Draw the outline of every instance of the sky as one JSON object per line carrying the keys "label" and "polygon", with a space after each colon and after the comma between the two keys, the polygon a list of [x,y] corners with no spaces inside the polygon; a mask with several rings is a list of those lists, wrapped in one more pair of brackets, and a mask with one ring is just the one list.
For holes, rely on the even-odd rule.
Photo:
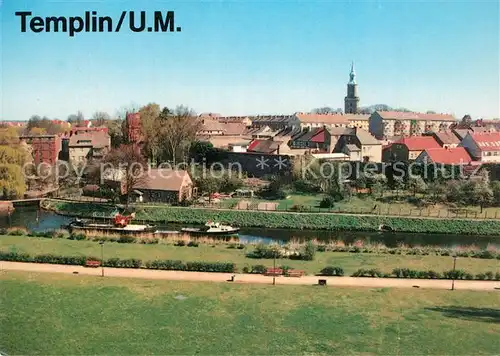
{"label": "sky", "polygon": [[[79,110],[89,119],[96,110],[114,115],[119,110],[152,102],[169,107],[186,105],[198,112],[215,112],[224,115],[287,114],[325,106],[343,108],[351,62],[355,64],[361,106],[384,103],[394,107],[404,107],[417,111],[433,110],[437,112],[451,113],[460,118],[466,113],[478,118],[500,117],[499,88],[499,5],[497,1],[334,1],[276,1],[164,1],[0,0],[0,120],[25,120],[36,114],[64,120]],[[31,11],[34,16],[84,16],[85,11],[97,11],[97,16],[111,16],[115,27],[123,10],[130,11],[145,11],[150,18],[155,11],[175,11],[175,25],[183,29],[179,33],[133,33],[127,27],[128,17],[119,33],[76,33],[73,38],[66,33],[21,31],[21,20],[15,11]]]}

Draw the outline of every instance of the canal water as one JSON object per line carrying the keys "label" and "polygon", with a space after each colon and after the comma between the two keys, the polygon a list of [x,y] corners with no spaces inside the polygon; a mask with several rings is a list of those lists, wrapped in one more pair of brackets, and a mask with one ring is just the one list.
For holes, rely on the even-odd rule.
{"label": "canal water", "polygon": [[[448,247],[452,247],[464,245],[475,245],[484,249],[489,243],[500,249],[500,234],[496,236],[437,234],[396,233],[386,232],[361,232],[339,231],[309,230],[277,229],[249,228],[241,228],[239,238],[241,242],[258,242],[269,243],[274,241],[285,242],[292,239],[303,241],[314,239],[325,241],[342,241],[347,244],[353,243],[354,241],[361,240],[367,243],[382,243],[389,247],[395,247],[399,244],[403,243],[410,246],[425,245]],[[18,207],[10,217],[6,215],[0,216],[0,228],[17,227],[24,227],[31,231],[42,232],[57,229],[70,222],[72,218],[59,215],[47,211],[39,210],[35,207]],[[175,224],[165,226],[158,226],[158,230],[180,230],[182,226]]]}

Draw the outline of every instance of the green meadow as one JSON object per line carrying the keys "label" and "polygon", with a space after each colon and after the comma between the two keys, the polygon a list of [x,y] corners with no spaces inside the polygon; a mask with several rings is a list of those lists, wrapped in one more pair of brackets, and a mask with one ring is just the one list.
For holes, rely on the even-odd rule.
{"label": "green meadow", "polygon": [[[442,272],[453,269],[453,258],[449,256],[425,255],[399,255],[368,253],[330,252],[317,252],[313,261],[278,259],[276,263],[280,266],[284,265],[303,270],[310,274],[317,274],[326,266],[342,266],[347,276],[361,268],[368,269],[377,269],[388,274],[395,268],[407,268],[417,270],[431,270]],[[240,272],[243,267],[261,264],[271,267],[273,263],[273,259],[255,259],[246,257],[246,253],[254,249],[250,245],[241,250],[228,248],[228,244],[201,244],[197,247],[177,246],[170,244],[146,244],[109,242],[104,245],[104,259],[115,258],[127,259],[131,258],[140,259],[144,262],[151,260],[180,260],[186,262],[202,261],[209,262],[230,262],[235,263]],[[57,238],[48,238],[5,235],[0,235],[0,250],[8,252],[28,253],[32,255],[49,254],[68,256],[89,256],[100,257],[101,253],[99,242],[84,240],[80,241]],[[457,269],[461,269],[474,274],[490,271],[494,273],[500,272],[500,264],[498,259],[484,259],[468,257],[459,257],[457,261]]]}
{"label": "green meadow", "polygon": [[118,278],[113,279],[85,276],[1,271],[0,276],[0,323],[2,330],[0,337],[0,351],[9,354],[28,354],[32,355],[63,354],[85,355],[92,354],[174,354],[178,355],[273,354],[324,355],[328,354],[435,355],[494,355],[500,350],[500,295],[496,292],[482,292],[406,289],[337,288],[313,286],[280,286],[158,281]]}

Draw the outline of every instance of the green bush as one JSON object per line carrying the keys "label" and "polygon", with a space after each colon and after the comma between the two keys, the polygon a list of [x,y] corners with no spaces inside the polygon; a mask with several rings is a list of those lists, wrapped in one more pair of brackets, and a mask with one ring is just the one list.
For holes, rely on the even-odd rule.
{"label": "green bush", "polygon": [[117,242],[120,243],[132,243],[136,242],[136,238],[133,236],[125,235],[121,235],[123,236],[120,236]]}
{"label": "green bush", "polygon": [[380,270],[376,269],[360,269],[358,270],[352,274],[352,277],[383,277],[384,275]]}
{"label": "green bush", "polygon": [[261,243],[256,246],[254,250],[248,253],[247,254],[246,256],[250,258],[263,259],[268,259],[279,258],[283,257],[283,255],[281,251],[280,246],[274,244],[268,245]]}
{"label": "green bush", "polygon": [[304,247],[304,251],[300,254],[302,260],[310,261],[314,260],[314,259],[316,252],[316,247],[312,241],[307,241]]}
{"label": "green bush", "polygon": [[344,275],[344,271],[341,267],[327,266],[320,271],[320,275],[325,276],[342,276]]}
{"label": "green bush", "polygon": [[86,238],[86,236],[84,234],[80,233],[78,234],[72,233],[69,237],[70,240],[85,240]]}
{"label": "green bush", "polygon": [[189,241],[191,242],[188,242],[187,246],[190,247],[198,247],[199,245],[199,243],[194,241]]}
{"label": "green bush", "polygon": [[177,246],[182,247],[186,245],[186,242],[182,240],[178,240],[175,244],[175,246]]}
{"label": "green bush", "polygon": [[329,208],[327,209],[333,208],[335,204],[335,200],[334,198],[330,196],[327,196],[323,198],[320,203],[320,208]]}
{"label": "green bush", "polygon": [[0,260],[6,261],[25,262],[33,262],[33,259],[29,254],[25,253],[12,252],[0,251]]}
{"label": "green bush", "polygon": [[250,273],[253,274],[263,274],[267,271],[267,267],[263,265],[253,265],[251,268]]}

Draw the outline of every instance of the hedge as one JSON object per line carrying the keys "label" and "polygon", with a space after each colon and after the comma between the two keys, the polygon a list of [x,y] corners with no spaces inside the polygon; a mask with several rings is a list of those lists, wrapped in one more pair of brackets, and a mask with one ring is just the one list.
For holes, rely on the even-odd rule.
{"label": "hedge", "polygon": [[[205,224],[208,220],[217,221],[244,227],[307,229],[342,231],[378,231],[380,225],[386,225],[399,232],[458,234],[481,235],[498,235],[500,228],[500,220],[437,219],[431,219],[408,217],[398,217],[351,215],[344,215],[336,213],[308,213],[272,212],[233,210],[221,210],[197,208],[189,208],[165,206],[159,207],[137,206],[137,219],[152,222],[195,224]],[[53,210],[75,216],[91,217],[93,212],[100,211],[106,214],[113,210],[109,205],[58,202],[50,206]]]}
{"label": "hedge", "polygon": [[324,276],[342,276],[344,275],[344,271],[341,267],[327,266],[321,270],[319,275]]}
{"label": "hedge", "polygon": [[[149,261],[144,264],[141,259],[127,259],[111,258],[104,261],[103,266],[107,267],[128,268],[140,268],[170,270],[192,271],[203,272],[225,272],[232,273],[236,272],[236,267],[234,263],[208,262],[187,262],[167,260],[161,260]],[[10,252],[0,251],[0,260],[7,261],[23,262],[70,265],[85,265],[88,260],[94,260],[101,261],[99,258],[87,256],[60,256],[48,254],[32,256],[25,253]]]}
{"label": "hedge", "polygon": [[496,272],[495,274],[491,271],[484,273],[479,273],[475,275],[459,269],[446,271],[441,273],[431,270],[425,271],[413,270],[405,268],[396,268],[390,273],[383,273],[377,269],[360,269],[353,273],[351,277],[362,277],[395,278],[427,279],[470,280],[493,280],[500,281],[500,272]]}

